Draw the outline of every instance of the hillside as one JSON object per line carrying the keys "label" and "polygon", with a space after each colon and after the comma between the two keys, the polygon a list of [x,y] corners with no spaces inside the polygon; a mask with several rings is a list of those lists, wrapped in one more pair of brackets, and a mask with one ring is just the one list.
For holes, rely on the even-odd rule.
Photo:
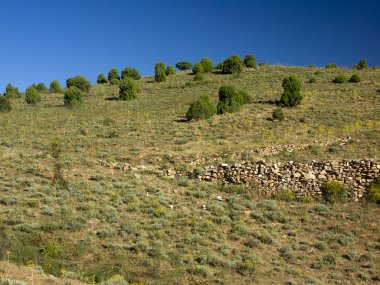
{"label": "hillside", "polygon": [[[62,94],[44,94],[38,106],[28,106],[23,98],[12,100],[13,110],[9,113],[0,113],[0,258],[23,264],[31,260],[42,267],[46,273],[61,276],[63,270],[82,281],[103,281],[118,273],[130,282],[144,282],[148,284],[371,284],[380,281],[380,208],[376,204],[346,202],[332,205],[306,199],[288,202],[261,197],[254,186],[229,185],[170,175],[177,172],[191,172],[207,165],[230,164],[253,160],[306,162],[311,160],[380,159],[380,70],[355,70],[273,66],[261,66],[237,75],[207,74],[204,82],[195,82],[189,73],[181,72],[169,77],[166,82],[156,83],[152,76],[139,80],[140,92],[137,99],[128,101],[113,100],[118,93],[118,86],[93,85],[81,105],[71,110],[64,107]],[[208,94],[217,103],[219,86],[232,83],[252,95],[253,103],[245,105],[240,112],[214,116],[210,119],[191,122],[184,120],[189,104],[203,94]],[[297,74],[302,81],[303,102],[295,108],[285,108],[283,122],[270,119],[282,92],[282,79],[289,74]],[[357,72],[362,79],[360,83],[333,84],[332,79],[343,71],[348,77]],[[56,167],[62,169],[64,184],[51,184]],[[254,151],[264,147],[278,147],[278,152],[268,153]],[[53,142],[59,142],[60,159],[54,159]],[[290,144],[296,149],[292,152],[281,149]],[[316,77],[316,83],[307,83],[310,77]],[[339,140],[348,137],[348,141],[340,145]]]}

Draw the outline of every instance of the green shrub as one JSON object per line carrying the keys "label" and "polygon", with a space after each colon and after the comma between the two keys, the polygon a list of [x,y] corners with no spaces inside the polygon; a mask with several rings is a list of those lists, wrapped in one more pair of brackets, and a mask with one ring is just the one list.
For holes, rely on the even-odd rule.
{"label": "green shrub", "polygon": [[362,70],[364,69],[368,69],[368,65],[366,59],[361,59],[358,64],[354,65],[353,68],[353,69]]}
{"label": "green shrub", "polygon": [[239,93],[234,85],[230,84],[229,85],[225,85],[220,87],[219,92],[219,100],[217,106],[217,113],[219,114],[223,114],[229,112],[234,112],[239,111],[244,102],[240,92]]}
{"label": "green shrub", "polygon": [[60,93],[62,92],[60,84],[57,80],[53,80],[50,85],[49,90],[50,93]]}
{"label": "green shrub", "polygon": [[98,77],[97,78],[97,83],[100,84],[104,84],[109,83],[109,80],[105,77],[103,73],[101,75],[100,73]]}
{"label": "green shrub", "polygon": [[4,94],[5,97],[9,99],[16,98],[20,98],[22,96],[17,87],[13,87],[10,83],[8,84],[7,84],[5,93]]}
{"label": "green shrub", "polygon": [[12,110],[11,102],[10,101],[7,97],[3,96],[0,95],[0,112],[8,112]]}
{"label": "green shrub", "polygon": [[291,189],[284,188],[284,189],[274,194],[273,198],[277,200],[286,201],[292,201],[296,199],[295,193],[290,190]]}
{"label": "green shrub", "polygon": [[269,64],[265,62],[261,62],[260,64],[259,62],[259,66],[268,66]]}
{"label": "green shrub", "polygon": [[372,202],[379,203],[380,203],[380,177],[378,177],[371,183],[370,184],[368,190],[367,197],[368,195],[368,200]]}
{"label": "green shrub", "polygon": [[129,77],[125,77],[121,82],[119,86],[119,99],[122,100],[126,100],[135,99],[139,90],[139,88],[137,82],[133,79]]}
{"label": "green shrub", "polygon": [[175,69],[172,65],[168,65],[166,69],[166,75],[169,76],[174,75],[176,74],[176,70]]}
{"label": "green shrub", "polygon": [[245,67],[250,68],[256,68],[256,61],[255,57],[251,54],[249,54],[245,56],[244,63]]}
{"label": "green shrub", "polygon": [[207,119],[211,117],[216,114],[216,109],[212,102],[210,97],[207,95],[202,95],[195,101],[191,104],[186,114],[187,121],[188,120],[194,120]]}
{"label": "green shrub", "polygon": [[115,79],[120,80],[119,73],[118,75],[118,70],[115,68],[111,68],[108,74],[108,80],[111,82],[112,79]]}
{"label": "green shrub", "polygon": [[346,189],[342,182],[338,181],[328,181],[323,184],[322,189],[322,195],[326,202],[333,203],[340,201],[344,199],[346,195]]}
{"label": "green shrub", "polygon": [[309,83],[316,83],[316,78],[315,77],[311,77],[308,82]]}
{"label": "green shrub", "polygon": [[375,65],[371,68],[374,70],[378,70],[379,68],[379,66]]}
{"label": "green shrub", "polygon": [[314,68],[315,66],[315,64],[310,64],[309,66],[310,68]]}
{"label": "green shrub", "polygon": [[88,92],[90,88],[91,85],[89,81],[84,77],[80,75],[74,77],[66,79],[66,84],[67,88],[74,87],[75,87],[84,92]]}
{"label": "green shrub", "polygon": [[80,89],[75,86],[71,86],[65,91],[64,96],[64,105],[67,107],[73,107],[81,104],[82,102],[83,104],[83,95]]}
{"label": "green shrub", "polygon": [[333,83],[337,83],[340,84],[345,83],[347,82],[347,78],[345,74],[342,73],[338,75],[334,78]]}
{"label": "green shrub", "polygon": [[175,66],[176,66],[176,68],[182,71],[186,70],[190,70],[192,67],[192,63],[187,61],[180,61],[182,62],[177,62]]}
{"label": "green shrub", "polygon": [[350,83],[358,83],[362,80],[361,79],[358,74],[354,74],[354,76],[353,74],[349,80]]}
{"label": "green shrub", "polygon": [[301,86],[301,82],[298,77],[294,75],[290,75],[290,76],[284,78],[283,81],[282,86],[284,89],[284,91],[281,97],[280,102],[283,106],[291,107],[295,107],[295,106],[300,104],[300,103],[303,98],[301,94],[300,93]]}
{"label": "green shrub", "polygon": [[161,82],[166,81],[166,72],[164,68],[157,68],[155,71],[155,81],[157,82]]}
{"label": "green shrub", "polygon": [[38,92],[42,93],[46,93],[47,91],[47,89],[44,83],[40,82],[42,83],[40,83],[35,87]]}
{"label": "green shrub", "polygon": [[141,76],[137,69],[131,67],[127,67],[123,69],[121,75],[121,79],[126,79],[124,78],[129,77],[135,80],[137,80],[141,79]]}
{"label": "green shrub", "polygon": [[334,63],[329,63],[331,64],[328,64],[324,67],[327,69],[332,69],[339,68],[339,66],[338,65]]}
{"label": "green shrub", "polygon": [[272,117],[274,120],[283,121],[284,117],[284,114],[281,108],[276,108],[272,113]]}
{"label": "green shrub", "polygon": [[120,80],[116,78],[111,78],[110,82],[109,80],[110,84],[111,85],[119,85],[120,84]]}
{"label": "green shrub", "polygon": [[243,102],[243,104],[250,104],[252,101],[252,96],[248,94],[249,93],[243,90],[239,90],[238,93],[239,93],[238,96],[242,98]]}
{"label": "green shrub", "polygon": [[204,69],[203,65],[199,62],[196,62],[193,67],[192,70],[193,74],[202,73],[204,73]]}
{"label": "green shrub", "polygon": [[204,81],[205,78],[204,77],[203,73],[197,72],[199,73],[195,73],[194,77],[194,81]]}
{"label": "green shrub", "polygon": [[204,58],[200,61],[200,63],[203,67],[203,71],[207,73],[213,72],[214,68],[214,66],[212,62],[209,58],[206,57]]}
{"label": "green shrub", "polygon": [[223,61],[222,68],[222,73],[225,74],[230,74],[239,73],[243,70],[244,64],[244,63],[240,56],[238,55],[233,55]]}
{"label": "green shrub", "polygon": [[28,104],[30,104],[35,105],[41,101],[41,97],[39,91],[33,86],[31,86],[27,88],[25,94],[25,99]]}

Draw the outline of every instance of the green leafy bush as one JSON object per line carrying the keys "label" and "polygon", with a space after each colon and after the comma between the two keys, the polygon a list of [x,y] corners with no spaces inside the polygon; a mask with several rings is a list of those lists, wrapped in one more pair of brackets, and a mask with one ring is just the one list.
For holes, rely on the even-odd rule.
{"label": "green leafy bush", "polygon": [[115,79],[120,80],[119,73],[118,75],[118,70],[115,68],[111,68],[108,74],[108,80],[111,82],[112,79]]}
{"label": "green leafy bush", "polygon": [[83,103],[83,95],[80,89],[75,86],[71,86],[65,91],[64,96],[64,105],[67,107],[73,107],[79,105]]}
{"label": "green leafy bush", "polygon": [[239,55],[233,55],[223,61],[222,68],[222,73],[225,74],[229,74],[240,73],[242,70],[244,66],[244,62],[243,61]]}
{"label": "green leafy bush", "polygon": [[210,97],[207,95],[202,95],[195,101],[191,104],[186,114],[187,121],[188,120],[194,120],[207,119],[211,117],[216,114],[216,109],[212,102]]}
{"label": "green leafy bush", "polygon": [[194,81],[204,81],[205,78],[204,77],[203,73],[197,72],[199,73],[195,73],[194,77]]}
{"label": "green leafy bush", "polygon": [[362,80],[361,79],[358,74],[354,74],[354,76],[353,74],[349,80],[350,83],[358,83]]}
{"label": "green leafy bush", "polygon": [[176,68],[182,71],[186,70],[190,70],[192,67],[192,63],[187,61],[180,61],[182,62],[177,62],[175,66],[176,66]]}
{"label": "green leafy bush", "polygon": [[119,99],[122,100],[126,100],[135,99],[139,90],[139,88],[137,82],[133,79],[129,77],[125,77],[121,82],[119,86]]}
{"label": "green leafy bush", "polygon": [[203,65],[199,62],[196,62],[194,65],[192,70],[193,74],[202,73],[204,73],[204,69]]}
{"label": "green leafy bush", "polygon": [[340,84],[345,83],[347,82],[347,78],[345,74],[342,73],[338,75],[334,78],[333,83],[337,83]]}
{"label": "green leafy bush", "polygon": [[283,106],[291,107],[295,107],[295,106],[300,104],[300,103],[303,98],[300,92],[301,87],[301,83],[300,79],[296,76],[295,75],[291,75],[286,77],[283,79],[282,87],[284,88],[284,91],[281,97],[280,102]]}
{"label": "green leafy bush", "polygon": [[242,99],[243,100],[243,104],[250,104],[252,101],[252,96],[248,94],[249,93],[243,90],[239,90],[238,93],[239,93],[238,97],[239,95]]}
{"label": "green leafy bush", "polygon": [[200,62],[200,63],[203,67],[203,71],[207,73],[213,72],[214,68],[213,62],[208,58],[207,57],[203,58]]}
{"label": "green leafy bush", "polygon": [[5,93],[4,94],[5,97],[9,99],[16,98],[20,98],[22,96],[17,87],[13,87],[10,83],[8,84],[7,84]]}
{"label": "green leafy bush", "polygon": [[97,83],[100,84],[104,84],[109,83],[109,80],[105,77],[103,73],[101,75],[100,73],[98,77],[97,78]]}
{"label": "green leafy bush", "polygon": [[338,65],[334,63],[329,63],[331,64],[328,64],[324,67],[327,69],[332,69],[339,68],[339,66]]}
{"label": "green leafy bush", "polygon": [[322,189],[322,195],[326,202],[333,203],[340,201],[342,201],[345,197],[347,192],[345,186],[339,181],[328,181],[323,184]]}
{"label": "green leafy bush", "polygon": [[316,78],[315,77],[311,77],[308,82],[309,83],[316,83]]}
{"label": "green leafy bush", "polygon": [[67,88],[74,87],[75,87],[84,92],[88,92],[90,88],[91,84],[90,83],[84,76],[79,75],[74,77],[66,79],[66,84]]}
{"label": "green leafy bush", "polygon": [[235,86],[231,84],[227,85],[225,85],[220,87],[219,92],[219,100],[217,106],[217,113],[219,114],[223,114],[229,112],[234,112],[239,111],[244,102],[242,95],[237,90]]}
{"label": "green leafy bush", "polygon": [[315,66],[315,64],[310,64],[309,66],[310,68],[314,68]]}
{"label": "green leafy bush", "polygon": [[110,82],[109,80],[110,84],[111,85],[119,85],[120,81],[119,79],[115,78],[111,78]]}
{"label": "green leafy bush", "polygon": [[361,59],[358,64],[354,65],[353,68],[353,69],[362,70],[364,69],[368,69],[368,65],[366,59]]}
{"label": "green leafy bush", "polygon": [[284,119],[284,114],[282,109],[280,108],[276,108],[272,113],[272,117],[274,120],[283,121]]}
{"label": "green leafy bush", "polygon": [[53,80],[50,85],[49,90],[50,93],[60,93],[62,92],[60,84],[57,80]]}
{"label": "green leafy bush", "polygon": [[47,91],[47,89],[44,83],[40,82],[42,83],[37,83],[39,84],[35,87],[38,92],[42,93],[46,93]]}
{"label": "green leafy bush", "polygon": [[166,73],[165,69],[162,69],[160,68],[155,71],[155,81],[157,82],[161,82],[166,81]]}
{"label": "green leafy bush", "polygon": [[379,203],[380,203],[380,177],[378,177],[371,183],[370,184],[368,190],[367,197],[368,195],[368,200],[372,202]]}
{"label": "green leafy bush", "polygon": [[256,61],[255,57],[251,54],[249,54],[245,56],[244,63],[245,67],[250,68],[256,68]]}
{"label": "green leafy bush", "polygon": [[286,188],[280,191],[275,194],[274,194],[273,198],[277,200],[286,201],[290,202],[291,201],[295,200],[296,198],[295,194],[289,189]]}
{"label": "green leafy bush", "polygon": [[127,67],[123,69],[121,75],[121,79],[126,79],[124,78],[129,77],[135,80],[137,80],[141,79],[141,76],[137,69],[131,67]]}
{"label": "green leafy bush", "polygon": [[27,88],[25,94],[25,99],[28,104],[35,105],[41,101],[41,97],[39,91],[33,86],[31,86]]}
{"label": "green leafy bush", "polygon": [[176,70],[175,69],[172,65],[168,65],[166,69],[166,75],[169,76],[174,75],[176,74]]}
{"label": "green leafy bush", "polygon": [[0,95],[0,112],[8,112],[12,110],[11,102],[10,102],[9,98]]}

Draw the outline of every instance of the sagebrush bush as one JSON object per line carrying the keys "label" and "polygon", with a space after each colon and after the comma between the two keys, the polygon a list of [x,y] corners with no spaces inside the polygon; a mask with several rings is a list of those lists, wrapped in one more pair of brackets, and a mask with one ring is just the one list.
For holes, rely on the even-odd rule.
{"label": "sagebrush bush", "polygon": [[115,68],[111,68],[108,74],[108,80],[111,82],[112,79],[115,79],[120,80],[119,74],[117,69]]}
{"label": "sagebrush bush", "polygon": [[176,68],[182,71],[186,70],[190,70],[192,67],[192,63],[187,61],[180,61],[182,62],[177,62],[175,66],[176,66]]}
{"label": "sagebrush bush", "polygon": [[138,91],[139,93],[139,88],[137,83],[134,79],[130,77],[126,77],[120,82],[119,89],[119,99],[122,100],[126,100],[135,99],[137,96]]}
{"label": "sagebrush bush", "polygon": [[191,104],[186,114],[186,117],[188,121],[194,120],[207,119],[211,117],[216,114],[216,109],[212,102],[210,97],[207,95],[202,95],[195,101]]}
{"label": "sagebrush bush", "polygon": [[11,102],[10,102],[9,98],[0,95],[0,112],[8,112],[12,110]]}
{"label": "sagebrush bush", "polygon": [[204,77],[203,73],[197,72],[199,73],[195,73],[194,77],[194,81],[204,81],[205,78]]}
{"label": "sagebrush bush", "polygon": [[380,203],[380,177],[378,177],[372,182],[371,182],[368,188],[367,196],[369,201],[377,203]]}
{"label": "sagebrush bush", "polygon": [[368,69],[368,65],[366,59],[361,59],[358,64],[354,65],[353,68],[359,70]]}
{"label": "sagebrush bush", "polygon": [[239,73],[243,70],[244,64],[244,63],[240,56],[238,55],[233,55],[223,61],[222,66],[222,73],[225,74],[230,74]]}
{"label": "sagebrush bush", "polygon": [[204,69],[203,65],[199,62],[196,62],[193,66],[192,70],[193,74],[202,73],[204,73]]}
{"label": "sagebrush bush", "polygon": [[282,109],[280,108],[276,108],[272,113],[272,117],[274,120],[283,121],[284,119],[284,114]]}
{"label": "sagebrush bush", "polygon": [[166,71],[166,75],[169,76],[174,75],[176,74],[176,70],[175,69],[172,65],[168,65],[165,71]]}
{"label": "sagebrush bush", "polygon": [[223,114],[229,112],[234,112],[239,111],[241,107],[244,103],[243,99],[242,94],[238,92],[235,86],[231,84],[226,85],[222,86],[219,89],[219,100],[217,106],[217,113],[219,114]]}
{"label": "sagebrush bush", "polygon": [[20,98],[22,96],[17,87],[13,87],[10,83],[8,84],[7,84],[5,93],[4,94],[5,97],[9,99],[16,98]]}
{"label": "sagebrush bush", "polygon": [[60,83],[56,80],[54,80],[50,83],[49,92],[52,93],[60,93],[62,92]]}
{"label": "sagebrush bush", "polygon": [[244,63],[245,67],[250,68],[256,68],[256,61],[255,57],[251,54],[249,54],[245,56]]}
{"label": "sagebrush bush", "polygon": [[135,80],[137,80],[141,79],[141,76],[138,70],[134,68],[130,67],[127,67],[123,69],[121,75],[121,79],[126,79],[124,78],[129,77]]}
{"label": "sagebrush bush", "polygon": [[200,63],[203,67],[203,71],[207,73],[213,72],[214,68],[213,62],[208,58],[207,57],[203,58],[200,62]]}
{"label": "sagebrush bush", "polygon": [[284,87],[284,91],[281,97],[280,102],[283,106],[290,107],[294,107],[300,104],[303,98],[300,92],[301,87],[301,83],[300,79],[296,76],[295,75],[291,75],[284,78],[282,84],[283,89]]}
{"label": "sagebrush bush", "polygon": [[358,74],[354,74],[354,76],[353,74],[349,80],[350,83],[359,83],[361,80],[360,76]]}
{"label": "sagebrush bush", "polygon": [[66,84],[67,88],[75,87],[84,92],[88,92],[90,88],[91,84],[90,83],[84,76],[79,75],[74,77],[66,79]]}
{"label": "sagebrush bush", "polygon": [[328,181],[323,184],[322,189],[321,188],[323,197],[326,202],[333,203],[341,201],[346,197],[346,192],[347,192],[346,188],[341,181]]}
{"label": "sagebrush bush", "polygon": [[25,99],[28,104],[35,105],[41,101],[41,97],[39,91],[33,86],[31,86],[27,88],[25,94]]}
{"label": "sagebrush bush", "polygon": [[64,105],[67,107],[73,107],[79,105],[83,103],[83,95],[80,89],[75,86],[71,86],[65,91],[64,96]]}
{"label": "sagebrush bush", "polygon": [[334,63],[329,63],[331,64],[328,64],[324,67],[327,69],[332,69],[339,68],[339,66],[338,65]]}
{"label": "sagebrush bush", "polygon": [[103,73],[101,74],[99,74],[97,78],[97,83],[100,84],[104,84],[109,83],[109,81],[105,76]]}
{"label": "sagebrush bush", "polygon": [[340,84],[345,83],[347,82],[347,78],[345,74],[343,73],[342,73],[338,75],[334,78],[333,83],[337,83]]}

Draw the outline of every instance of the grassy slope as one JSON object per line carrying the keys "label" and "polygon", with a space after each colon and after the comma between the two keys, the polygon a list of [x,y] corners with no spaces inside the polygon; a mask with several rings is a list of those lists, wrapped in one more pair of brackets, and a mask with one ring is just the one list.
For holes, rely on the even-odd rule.
{"label": "grassy slope", "polygon": [[[0,221],[4,225],[0,232],[0,248],[10,250],[13,261],[26,262],[30,259],[43,266],[46,271],[56,274],[63,268],[99,278],[121,273],[131,281],[145,281],[157,284],[210,284],[249,284],[254,280],[260,284],[277,283],[293,280],[300,284],[313,280],[322,284],[362,282],[379,275],[379,208],[372,205],[339,205],[326,207],[317,203],[307,204],[258,200],[253,190],[245,190],[243,195],[227,194],[217,185],[181,179],[170,179],[150,169],[189,168],[182,157],[224,155],[239,152],[242,158],[257,159],[249,150],[256,147],[292,143],[304,143],[328,137],[352,136],[353,140],[349,145],[335,147],[333,152],[316,147],[293,153],[283,153],[266,159],[281,160],[300,160],[338,158],[380,158],[380,71],[359,71],[362,81],[358,84],[332,84],[331,79],[342,70],[268,66],[245,72],[238,76],[206,75],[206,83],[194,83],[190,75],[183,73],[168,78],[167,82],[156,84],[149,77],[140,80],[141,92],[137,100],[126,102],[103,100],[117,94],[117,86],[94,86],[82,107],[70,111],[62,107],[62,95],[45,95],[41,106],[31,107],[21,100],[13,101],[14,111],[0,115],[1,135],[0,144]],[[240,113],[214,117],[210,120],[189,123],[181,122],[190,102],[203,93],[210,94],[216,103],[219,85],[233,82],[253,95],[255,103],[246,106]],[[302,91],[305,97],[301,106],[285,110],[286,121],[276,123],[268,120],[275,107],[270,101],[280,98],[282,77],[290,73],[298,74],[304,83]],[[53,170],[48,146],[57,138],[63,145],[64,174],[69,182],[69,189],[55,189],[50,182]],[[100,166],[99,159],[129,163],[133,166],[145,165],[136,171],[125,173]],[[315,84],[305,83],[316,70],[322,71]],[[230,199],[222,202],[215,199],[218,194]],[[355,73],[347,69],[348,76]]]}

